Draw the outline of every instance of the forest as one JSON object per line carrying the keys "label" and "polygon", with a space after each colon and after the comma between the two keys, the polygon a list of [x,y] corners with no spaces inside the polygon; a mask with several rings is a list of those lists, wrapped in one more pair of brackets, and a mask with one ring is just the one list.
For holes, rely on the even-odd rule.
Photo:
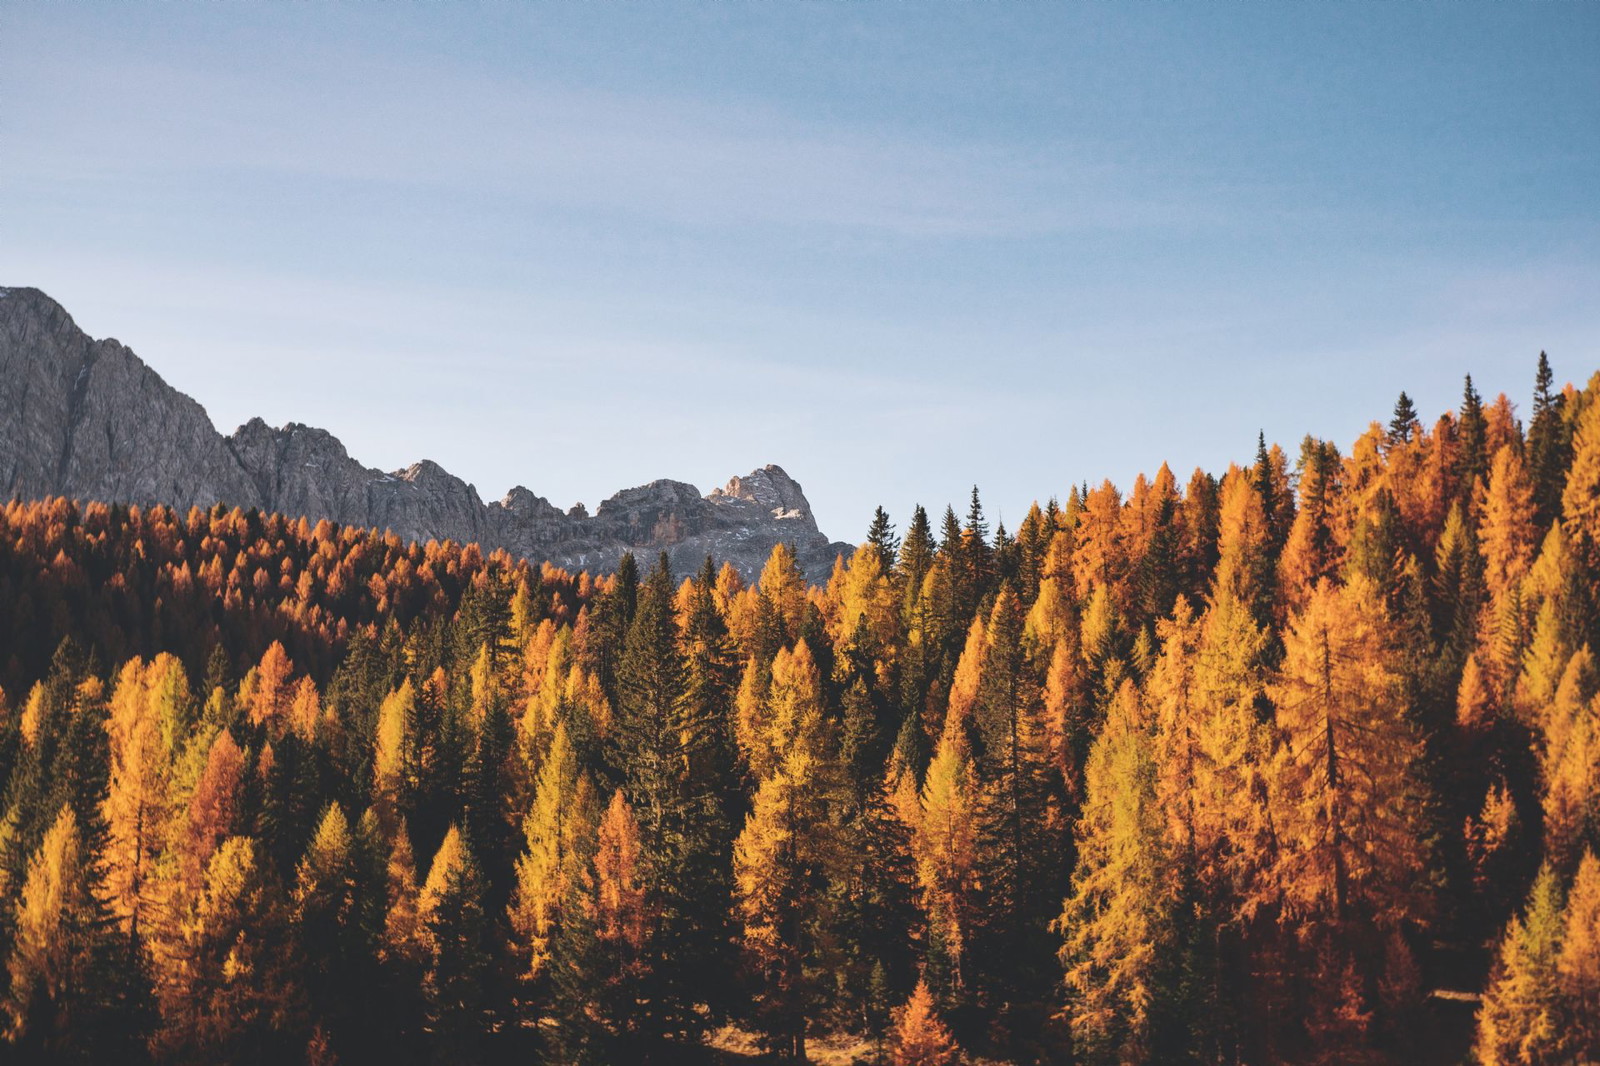
{"label": "forest", "polygon": [[1307,436],[1292,454],[1258,436],[1252,465],[1079,486],[992,530],[976,487],[964,513],[877,515],[825,586],[808,586],[781,545],[752,584],[711,558],[693,575],[629,555],[613,575],[573,574],[495,553],[225,507],[175,511],[57,498],[0,508],[0,1053],[9,1063],[704,1063],[828,1061],[870,1063],[1575,1063],[1600,1059],[1600,374],[1560,389],[1541,355],[1526,426],[1505,394],[1486,402],[1467,378],[1460,406],[1425,425],[1408,396],[1346,448]]}

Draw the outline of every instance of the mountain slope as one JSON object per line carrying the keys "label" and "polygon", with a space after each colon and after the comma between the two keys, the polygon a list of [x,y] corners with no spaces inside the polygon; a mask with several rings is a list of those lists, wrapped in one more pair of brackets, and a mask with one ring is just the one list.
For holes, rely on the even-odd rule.
{"label": "mountain slope", "polygon": [[566,513],[520,485],[487,505],[472,486],[427,459],[392,473],[363,466],[330,432],[294,423],[277,430],[254,418],[227,437],[218,432],[199,403],[173,388],[122,343],[88,338],[59,304],[35,288],[0,289],[0,495],[27,498],[57,495],[114,502],[202,507],[222,503],[393,531],[404,539],[472,541],[576,570],[609,571],[627,550],[646,556],[665,549],[679,573],[696,568],[707,554],[729,561],[750,578],[778,542],[793,543],[809,580],[823,581],[844,544],[830,542],[818,529],[800,486],[777,466],[768,465],[703,496],[688,483],[664,480],[617,492],[589,515],[581,505]]}

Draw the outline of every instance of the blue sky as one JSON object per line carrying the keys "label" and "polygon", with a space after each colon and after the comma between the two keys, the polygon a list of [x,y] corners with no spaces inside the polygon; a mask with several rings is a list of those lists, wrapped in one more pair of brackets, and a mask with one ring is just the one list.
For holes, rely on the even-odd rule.
{"label": "blue sky", "polygon": [[43,287],[96,336],[118,336],[229,430],[250,415],[327,426],[363,461],[389,469],[432,457],[494,499],[519,482],[564,507],[660,476],[711,486],[770,461],[800,479],[826,532],[855,541],[880,501],[902,526],[912,504],[961,503],[973,482],[1013,528],[1028,502],[1107,475],[1123,485],[1167,459],[1179,473],[1249,460],[1258,427],[1290,448],[1308,431],[1346,445],[1406,388],[1430,417],[1458,401],[1462,374],[1525,405],[1538,350],[1548,349],[1560,379],[1584,380],[1600,361],[1600,4],[1590,3],[809,3],[299,4],[7,4],[0,8],[0,284]]}

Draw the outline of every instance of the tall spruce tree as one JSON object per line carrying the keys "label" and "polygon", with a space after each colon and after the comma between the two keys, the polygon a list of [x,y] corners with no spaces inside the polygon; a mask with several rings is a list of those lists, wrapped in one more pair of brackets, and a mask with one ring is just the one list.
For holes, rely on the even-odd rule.
{"label": "tall spruce tree", "polygon": [[1533,400],[1533,411],[1527,434],[1527,466],[1533,485],[1533,497],[1536,509],[1535,521],[1543,529],[1559,514],[1566,466],[1570,460],[1570,428],[1563,417],[1564,397],[1552,389],[1554,378],[1546,352],[1540,351]]}

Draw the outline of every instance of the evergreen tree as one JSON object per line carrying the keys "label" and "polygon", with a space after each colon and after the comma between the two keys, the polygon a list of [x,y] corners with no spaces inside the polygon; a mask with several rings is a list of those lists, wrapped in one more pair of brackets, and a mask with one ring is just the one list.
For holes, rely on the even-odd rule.
{"label": "evergreen tree", "polygon": [[937,547],[933,538],[926,510],[919,504],[915,509],[903,543],[896,560],[897,568],[903,579],[908,611],[910,602],[919,595],[924,581],[933,564]]}
{"label": "evergreen tree", "polygon": [[655,954],[646,970],[656,985],[644,998],[649,1005],[640,1027],[658,1039],[692,1039],[704,1028],[706,1016],[699,1008],[719,985],[727,963],[717,924],[701,920],[708,905],[715,911],[727,868],[716,859],[725,845],[716,790],[721,783],[697,773],[708,745],[717,738],[711,707],[689,705],[688,671],[680,645],[670,570],[664,553],[644,585],[618,668],[618,706],[612,732],[615,757],[636,816],[650,871],[649,886],[661,929],[646,947]]}
{"label": "evergreen tree", "polygon": [[1061,851],[1061,840],[1052,838],[1051,823],[1057,814],[1047,808],[1041,694],[1024,661],[1022,607],[1008,584],[998,594],[983,633],[981,674],[973,712],[982,742],[979,854],[980,928],[973,942],[977,976],[997,1028],[1018,1046],[1039,1041],[1048,1012],[1035,990],[1048,980],[1047,926],[1053,916],[1049,888],[1066,874],[1049,859]]}
{"label": "evergreen tree", "polygon": [[1490,456],[1487,449],[1487,423],[1481,398],[1468,374],[1465,379],[1462,403],[1459,412],[1459,441],[1460,453],[1458,481],[1458,497],[1464,504],[1472,501],[1475,482],[1487,477]]}
{"label": "evergreen tree", "polygon": [[887,571],[895,568],[900,544],[888,515],[882,506],[877,506],[867,534],[867,542],[876,548],[883,567]]}
{"label": "evergreen tree", "polygon": [[1565,470],[1569,461],[1570,446],[1569,429],[1563,416],[1564,398],[1559,392],[1552,391],[1553,375],[1547,355],[1541,350],[1536,377],[1532,418],[1528,427],[1527,446],[1528,471],[1532,482],[1533,498],[1536,507],[1535,522],[1541,528],[1546,527],[1560,512]]}
{"label": "evergreen tree", "polygon": [[1402,391],[1395,405],[1388,429],[1388,441],[1391,446],[1407,444],[1420,432],[1420,426],[1415,406],[1406,392]]}

